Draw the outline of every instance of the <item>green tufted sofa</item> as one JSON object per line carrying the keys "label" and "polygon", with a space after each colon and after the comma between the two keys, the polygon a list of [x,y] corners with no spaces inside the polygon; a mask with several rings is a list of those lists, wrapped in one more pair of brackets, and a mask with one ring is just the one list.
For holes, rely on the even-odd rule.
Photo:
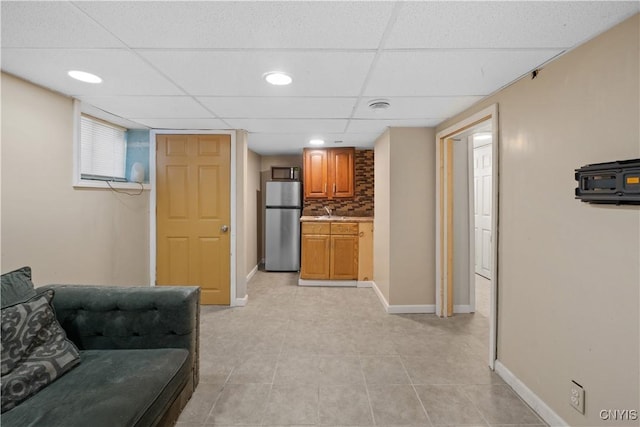
{"label": "green tufted sofa", "polygon": [[62,285],[51,285],[35,289],[40,292],[49,289],[55,290],[52,302],[57,320],[80,351],[80,364],[17,406],[1,414],[2,427],[76,427],[173,426],[198,383],[200,291],[198,287],[117,287]]}

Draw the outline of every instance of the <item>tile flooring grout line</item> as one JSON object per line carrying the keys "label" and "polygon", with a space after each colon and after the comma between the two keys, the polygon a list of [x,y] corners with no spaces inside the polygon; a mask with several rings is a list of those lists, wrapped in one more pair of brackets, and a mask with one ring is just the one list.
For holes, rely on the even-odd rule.
{"label": "tile flooring grout line", "polygon": [[368,402],[371,416],[372,420],[372,425],[376,425],[375,416],[373,409],[373,406],[371,402],[371,399],[369,391],[368,382],[364,373],[364,370],[362,365],[363,361],[362,360],[362,355],[358,356],[361,373],[361,375],[362,375]]}

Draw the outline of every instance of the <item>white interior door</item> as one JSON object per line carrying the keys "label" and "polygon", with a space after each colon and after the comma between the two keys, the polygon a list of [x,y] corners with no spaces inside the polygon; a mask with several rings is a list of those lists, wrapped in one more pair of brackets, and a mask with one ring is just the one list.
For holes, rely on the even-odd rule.
{"label": "white interior door", "polygon": [[492,146],[490,142],[485,145],[474,147],[474,196],[475,238],[475,272],[491,280],[492,224]]}

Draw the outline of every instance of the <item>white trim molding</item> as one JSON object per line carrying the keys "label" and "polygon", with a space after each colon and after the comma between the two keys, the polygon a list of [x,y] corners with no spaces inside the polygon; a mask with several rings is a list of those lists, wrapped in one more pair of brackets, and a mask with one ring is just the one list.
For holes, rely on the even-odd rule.
{"label": "white trim molding", "polygon": [[454,305],[453,310],[454,313],[471,313],[476,312],[471,304],[467,304],[465,305]]}
{"label": "white trim molding", "polygon": [[390,305],[380,290],[374,282],[370,282],[371,286],[378,297],[386,312],[390,314],[416,314],[435,313],[436,305]]}
{"label": "white trim molding", "polygon": [[246,283],[247,283],[254,277],[258,270],[258,265],[256,265],[249,273],[246,277]]}
{"label": "white trim molding", "polygon": [[356,287],[359,283],[355,280],[318,280],[298,279],[298,286],[306,286],[329,287]]}
{"label": "white trim molding", "polygon": [[374,284],[374,282],[372,281],[358,281],[357,283],[357,287],[360,288],[372,288]]}
{"label": "white trim molding", "polygon": [[495,360],[495,371],[515,392],[525,402],[548,424],[553,427],[559,427],[570,426],[541,399],[507,368],[502,364],[500,360]]}
{"label": "white trim molding", "polygon": [[235,298],[235,300],[233,302],[232,307],[243,307],[247,305],[248,301],[248,295],[244,294],[246,295],[242,298]]}

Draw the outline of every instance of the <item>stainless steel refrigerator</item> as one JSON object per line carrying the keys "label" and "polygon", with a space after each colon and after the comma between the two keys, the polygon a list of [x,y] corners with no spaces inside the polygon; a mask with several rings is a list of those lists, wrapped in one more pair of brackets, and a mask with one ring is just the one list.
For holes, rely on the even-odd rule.
{"label": "stainless steel refrigerator", "polygon": [[302,205],[301,183],[297,181],[268,181],[266,185],[265,205],[266,209],[265,228],[265,271],[300,271],[300,220]]}

